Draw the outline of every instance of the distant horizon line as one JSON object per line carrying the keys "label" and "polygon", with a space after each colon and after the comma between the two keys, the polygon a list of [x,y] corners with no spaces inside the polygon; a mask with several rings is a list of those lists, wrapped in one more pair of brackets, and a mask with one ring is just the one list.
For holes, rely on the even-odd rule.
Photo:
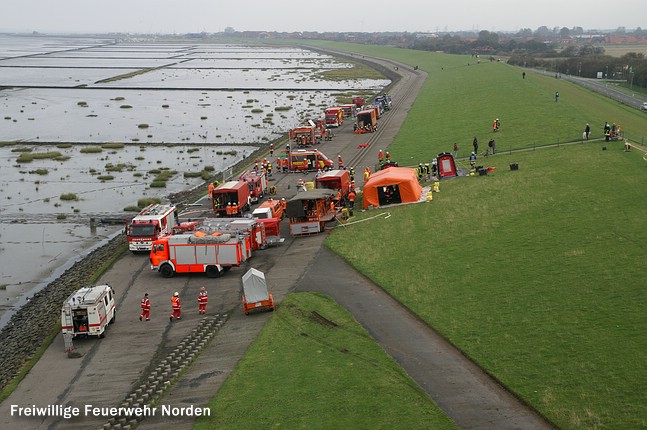
{"label": "distant horizon line", "polygon": [[[8,30],[0,29],[0,34],[11,35],[22,35],[29,36],[40,35],[63,36],[98,35],[122,35],[175,36],[193,34],[233,34],[225,30],[221,31],[199,31],[177,32],[148,32],[114,31],[95,32],[83,31],[65,31],[15,30]],[[392,33],[401,34],[405,33],[412,34],[416,34],[420,33],[429,34],[470,33],[478,33],[485,30],[491,33],[498,33],[515,34],[529,27],[525,27],[517,30],[487,30],[483,29],[430,31],[431,30],[419,30],[411,31],[405,30],[393,31],[302,31],[296,30],[292,31],[276,30],[238,30],[234,29],[232,33],[267,33],[290,34],[385,34]],[[630,33],[637,30],[643,30],[640,26],[631,29],[621,26],[614,29],[585,29],[582,27],[585,34],[603,33],[603,34],[616,32],[620,28],[625,28],[625,33]],[[534,33],[538,28],[545,27],[550,28],[546,26],[541,26],[536,29],[531,29]],[[570,30],[580,26],[576,26],[568,29]]]}

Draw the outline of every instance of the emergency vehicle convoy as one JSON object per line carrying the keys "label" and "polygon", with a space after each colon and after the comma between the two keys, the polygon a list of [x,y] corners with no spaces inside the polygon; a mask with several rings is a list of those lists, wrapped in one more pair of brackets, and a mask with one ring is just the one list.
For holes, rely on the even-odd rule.
{"label": "emergency vehicle convoy", "polygon": [[263,197],[268,187],[268,181],[266,175],[264,171],[250,170],[243,173],[239,178],[240,180],[245,181],[248,185],[250,193],[250,199],[253,204],[259,201],[259,199]]}
{"label": "emergency vehicle convoy", "polygon": [[372,109],[366,109],[358,112],[356,118],[356,124],[354,125],[354,129],[355,133],[359,133],[374,132],[377,128],[377,110],[370,108]]}
{"label": "emergency vehicle convoy", "polygon": [[324,154],[316,149],[312,150],[299,149],[295,151],[290,151],[288,154],[288,170],[292,172],[299,171],[307,172],[313,170],[323,170],[325,171],[333,168],[334,162],[331,160]]}
{"label": "emergency vehicle convoy", "polygon": [[338,127],[342,125],[344,116],[344,110],[340,107],[331,107],[326,109],[325,109],[324,113],[325,117],[325,123],[327,127]]}
{"label": "emergency vehicle convoy", "polygon": [[[299,147],[311,146],[317,144],[317,127],[314,125],[309,125],[307,126],[303,126],[292,129],[289,130],[289,136],[292,141]],[[321,137],[321,131],[318,136]]]}
{"label": "emergency vehicle convoy", "polygon": [[220,276],[222,272],[245,262],[252,254],[251,238],[219,232],[208,235],[202,231],[193,233],[168,236],[154,242],[150,254],[151,270],[159,271],[163,276],[168,278],[172,277],[177,273],[206,273],[208,277],[214,278]]}
{"label": "emergency vehicle convoy", "polygon": [[262,203],[252,212],[252,216],[258,218],[277,218],[282,221],[284,214],[282,202],[283,201],[270,198],[266,201]]}
{"label": "emergency vehicle convoy", "polygon": [[346,170],[332,170],[323,173],[315,179],[315,189],[328,189],[339,193],[339,201],[344,201],[347,197],[351,188],[350,172]]}
{"label": "emergency vehicle convoy", "polygon": [[355,104],[345,104],[340,106],[344,112],[344,118],[355,118],[357,112],[357,108]]}
{"label": "emergency vehicle convoy", "polygon": [[316,234],[324,231],[326,223],[333,220],[336,214],[336,209],[334,204],[334,200],[336,193],[328,189],[315,189],[299,193],[287,202],[286,215],[289,219],[291,235],[296,236]]}
{"label": "emergency vehicle convoy", "polygon": [[211,199],[214,212],[222,216],[239,216],[250,209],[251,200],[250,189],[248,183],[242,179],[237,181],[229,181],[221,184],[212,191]]}
{"label": "emergency vehicle convoy", "polygon": [[153,241],[171,233],[173,228],[178,224],[178,216],[177,209],[174,205],[160,204],[151,204],[145,208],[129,222],[126,228],[126,234],[130,251],[134,252],[143,251],[150,251]]}
{"label": "emergency vehicle convoy", "polygon": [[99,285],[81,288],[66,299],[63,305],[61,313],[61,319],[62,333],[77,336],[79,335],[103,337],[109,324],[114,323],[116,310],[115,303],[114,292],[110,285]]}
{"label": "emergency vehicle convoy", "polygon": [[230,218],[226,219],[216,218],[203,220],[195,230],[210,235],[217,233],[227,233],[245,237],[249,237],[251,248],[253,250],[265,249],[269,244],[279,242],[280,240],[279,225],[280,219],[276,218],[267,218],[263,219],[255,218]]}
{"label": "emergency vehicle convoy", "polygon": [[375,104],[378,104],[382,106],[383,111],[389,111],[392,107],[392,101],[391,97],[387,94],[381,94],[383,95],[376,96],[375,99]]}

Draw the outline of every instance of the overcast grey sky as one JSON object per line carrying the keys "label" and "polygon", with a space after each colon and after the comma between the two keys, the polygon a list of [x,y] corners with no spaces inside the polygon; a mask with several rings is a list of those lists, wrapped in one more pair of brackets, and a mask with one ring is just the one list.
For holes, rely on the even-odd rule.
{"label": "overcast grey sky", "polygon": [[647,28],[647,0],[450,0],[443,2],[428,0],[320,0],[314,1],[278,0],[17,0],[4,0],[0,12],[0,32],[101,33],[111,32],[158,33],[219,32],[230,26],[239,31],[250,30],[285,31],[354,31],[367,32],[390,31],[448,31],[467,30],[516,31],[522,28],[536,29],[541,26],[570,28],[577,26],[587,29]]}

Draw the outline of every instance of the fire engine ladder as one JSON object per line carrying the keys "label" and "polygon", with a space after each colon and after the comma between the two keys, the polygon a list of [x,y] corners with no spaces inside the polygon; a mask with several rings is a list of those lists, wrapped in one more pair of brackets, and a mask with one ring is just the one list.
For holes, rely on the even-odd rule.
{"label": "fire engine ladder", "polygon": [[[73,334],[69,333],[63,333],[64,341],[64,345],[66,353],[70,352],[74,350],[73,339]],[[65,317],[64,318],[64,326],[73,326],[73,321],[71,309],[68,306],[69,312],[64,312]]]}
{"label": "fire engine ladder", "polygon": [[64,317],[64,326],[73,326],[73,323],[72,310],[70,306],[66,306],[65,308]]}

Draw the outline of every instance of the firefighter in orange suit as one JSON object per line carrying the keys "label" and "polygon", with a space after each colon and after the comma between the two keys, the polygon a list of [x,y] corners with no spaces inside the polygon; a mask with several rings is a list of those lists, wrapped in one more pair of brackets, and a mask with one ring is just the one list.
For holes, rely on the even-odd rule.
{"label": "firefighter in orange suit", "polygon": [[199,314],[206,314],[206,308],[208,301],[208,294],[204,287],[201,287],[201,289],[198,296],[199,310]]}
{"label": "firefighter in orange suit", "polygon": [[150,312],[151,306],[150,301],[148,297],[148,293],[145,293],[144,297],[141,300],[141,306],[142,312],[139,317],[140,322],[141,321],[145,318],[146,322],[150,320]]}
{"label": "firefighter in orange suit", "polygon": [[348,195],[349,205],[351,209],[354,208],[354,203],[356,198],[356,194],[354,190],[355,189],[351,189]]}
{"label": "firefighter in orange suit", "polygon": [[170,317],[170,321],[173,321],[174,318],[181,319],[181,304],[179,294],[178,292],[175,292],[171,300],[172,302],[172,309],[173,311]]}

